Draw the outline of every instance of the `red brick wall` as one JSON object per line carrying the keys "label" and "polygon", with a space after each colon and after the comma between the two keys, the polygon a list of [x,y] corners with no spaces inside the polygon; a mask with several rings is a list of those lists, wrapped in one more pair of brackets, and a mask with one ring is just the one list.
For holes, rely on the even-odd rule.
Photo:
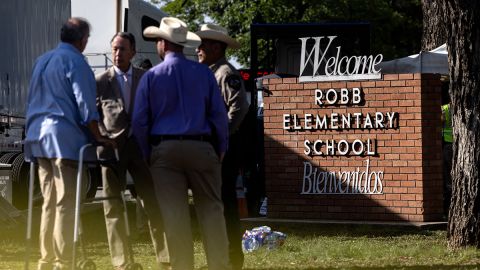
{"label": "red brick wall", "polygon": [[[441,85],[439,76],[427,74],[393,74],[383,76],[382,80],[361,81],[315,82],[299,83],[297,78],[270,79],[262,82],[274,94],[264,98],[264,124],[266,189],[268,200],[268,217],[276,218],[355,220],[414,221],[439,221],[442,217],[443,192],[442,181],[441,125]],[[350,171],[365,167],[367,158],[370,162],[370,171],[383,171],[383,193],[376,194],[302,194],[304,170],[304,162],[310,162],[314,167],[327,172]],[[388,111],[398,113],[398,126],[392,129],[346,129],[342,130],[292,131],[283,129],[284,114],[299,114],[329,115],[333,112],[341,114],[360,112],[363,114]],[[307,156],[304,152],[304,140],[348,140],[373,138],[377,144],[375,156]],[[327,90],[354,87],[362,88],[365,103],[357,105],[319,106],[315,104],[315,89]]]}

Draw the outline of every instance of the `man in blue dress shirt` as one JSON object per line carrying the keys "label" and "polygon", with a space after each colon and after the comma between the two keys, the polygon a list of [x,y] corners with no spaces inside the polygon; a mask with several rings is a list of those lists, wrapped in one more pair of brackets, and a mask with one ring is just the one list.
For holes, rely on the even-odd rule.
{"label": "man in blue dress shirt", "polygon": [[79,151],[82,146],[94,139],[102,143],[115,147],[114,141],[101,137],[98,128],[99,117],[96,107],[96,86],[94,74],[82,55],[88,41],[90,26],[86,20],[79,18],[71,18],[61,28],[61,41],[57,48],[39,57],[34,66],[28,94],[26,113],[26,127],[25,154],[27,160],[36,159],[39,165],[38,171],[43,200],[42,213],[39,238],[41,255],[38,265],[38,269],[70,269],[72,257],[76,180]]}
{"label": "man in blue dress shirt", "polygon": [[[197,217],[202,230],[208,265],[210,270],[230,269],[228,257],[228,247],[221,195],[221,161],[228,146],[228,120],[224,103],[214,76],[207,66],[187,59],[183,54],[183,47],[196,48],[200,43],[200,38],[195,34],[188,31],[185,22],[175,18],[167,17],[162,19],[160,27],[147,27],[143,33],[147,37],[157,39],[157,50],[159,55],[165,61],[146,72],[140,82],[136,95],[132,123],[134,133],[142,149],[145,159],[149,160],[157,197],[164,221],[172,269],[191,270],[194,264],[193,245],[190,221],[187,189],[192,190]],[[215,136],[214,146],[210,141]]]}

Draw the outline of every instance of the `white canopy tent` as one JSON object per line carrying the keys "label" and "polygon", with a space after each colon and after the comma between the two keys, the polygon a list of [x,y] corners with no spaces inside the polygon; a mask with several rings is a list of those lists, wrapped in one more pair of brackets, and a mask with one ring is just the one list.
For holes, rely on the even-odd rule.
{"label": "white canopy tent", "polygon": [[387,74],[419,73],[426,73],[447,75],[449,74],[448,65],[448,54],[446,48],[446,44],[441,45],[441,46],[430,51],[424,52],[406,57],[396,59],[379,63],[378,65],[381,69],[380,73]]}

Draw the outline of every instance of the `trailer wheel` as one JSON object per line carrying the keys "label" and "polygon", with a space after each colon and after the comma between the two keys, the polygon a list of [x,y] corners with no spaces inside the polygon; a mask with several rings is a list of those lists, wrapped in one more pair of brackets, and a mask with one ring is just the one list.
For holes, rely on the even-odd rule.
{"label": "trailer wheel", "polygon": [[[7,152],[3,153],[0,157],[0,162],[3,163],[10,164],[10,177],[12,184],[12,204],[18,209],[25,209],[28,205],[28,188],[29,166],[25,167],[24,156],[22,152]],[[39,189],[37,189],[34,196],[34,203],[36,198],[38,200]]]}
{"label": "trailer wheel", "polygon": [[22,152],[5,152],[7,153],[3,153],[1,157],[0,155],[0,163],[8,164],[12,164],[11,163],[17,155],[21,153]]}
{"label": "trailer wheel", "polygon": [[[0,161],[3,163],[11,164],[12,194],[12,203],[17,209],[22,210],[28,207],[29,174],[30,168],[30,163],[24,161],[24,154],[20,152],[11,152],[13,153],[8,153],[0,157]],[[100,184],[101,175],[98,168],[89,168],[87,176],[87,192],[86,194],[87,198],[91,198],[95,196],[97,189]],[[43,200],[39,183],[38,172],[36,169],[35,174],[34,186],[33,203],[34,206],[42,204]]]}
{"label": "trailer wheel", "polygon": [[[18,209],[26,209],[28,206],[29,175],[30,167],[30,163],[24,162],[24,155],[25,154],[21,153],[16,156],[12,163],[11,171],[12,183],[12,204]],[[37,205],[41,204],[42,200],[41,192],[37,173],[35,173],[34,187],[33,200],[33,205]]]}

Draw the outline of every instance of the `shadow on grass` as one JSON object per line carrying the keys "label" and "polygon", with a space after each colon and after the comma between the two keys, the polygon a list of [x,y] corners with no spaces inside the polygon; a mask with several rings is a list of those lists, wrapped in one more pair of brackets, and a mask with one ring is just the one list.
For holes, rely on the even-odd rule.
{"label": "shadow on grass", "polygon": [[356,237],[360,236],[373,238],[380,237],[387,237],[409,235],[417,235],[426,236],[433,235],[437,231],[444,231],[440,229],[431,230],[408,226],[396,226],[378,225],[356,224],[323,224],[301,223],[280,223],[270,222],[266,221],[260,225],[247,222],[243,224],[244,229],[251,229],[254,227],[266,225],[271,227],[274,231],[280,231],[287,234],[294,234],[300,238],[310,238],[313,236],[333,236]]}
{"label": "shadow on grass", "polygon": [[[294,235],[300,238],[310,239],[314,236],[336,236],[353,237],[364,236],[373,238],[378,237],[398,236],[407,235],[430,235],[437,232],[429,230],[421,230],[417,228],[393,226],[337,224],[288,223],[270,223],[266,222],[260,225],[269,225],[274,230],[283,232],[289,235]],[[98,207],[92,211],[88,211],[82,215],[82,219],[85,232],[85,240],[87,249],[105,252],[104,256],[108,256],[108,249],[105,226],[102,208]],[[0,248],[0,257],[3,262],[12,263],[23,261],[25,254],[25,225],[23,224],[15,228],[0,231],[0,242],[7,245]],[[307,270],[314,269],[341,269],[362,270],[405,269],[409,270],[418,269],[450,269],[480,269],[480,267],[468,265],[462,266],[448,266],[444,265],[422,266],[411,266],[363,267],[340,267],[336,268],[317,266],[313,267],[309,266],[297,266],[267,268],[245,268],[245,270],[271,270],[294,269],[303,269]],[[36,261],[39,257],[38,248],[38,237],[39,215],[34,217],[34,226],[32,234],[32,238],[30,262]],[[129,207],[129,211],[131,223],[133,230],[133,243],[150,243],[149,237],[139,238],[134,226],[135,214],[134,206]],[[194,239],[200,240],[200,234],[198,230],[198,226],[193,225]],[[254,226],[259,226],[259,224],[243,223],[243,229],[250,229]],[[14,246],[14,249],[9,249],[8,246]]]}
{"label": "shadow on grass", "polygon": [[[270,222],[266,220],[260,224],[257,222],[242,222],[242,229],[245,230],[264,225],[269,226],[274,230],[283,232],[289,235],[295,235],[300,238],[310,238],[313,236],[332,236],[355,237],[361,236],[370,238],[410,235],[415,235],[428,236],[436,233],[436,230],[422,229],[416,227],[406,226],[393,226],[381,225],[359,224],[326,224],[304,223],[286,223]],[[107,242],[107,238],[104,218],[102,209],[100,203],[96,207],[82,214],[82,222],[84,230],[83,236],[87,244],[94,244]],[[19,226],[5,230],[0,231],[0,239],[11,241],[25,241],[26,224],[19,224]],[[135,230],[135,205],[128,205],[130,225],[132,232],[132,238],[133,242],[150,242],[149,237],[140,237]],[[34,246],[38,243],[38,235],[40,219],[39,209],[38,208],[33,218],[32,231],[32,242]],[[195,219],[195,215],[192,215],[192,232],[196,240],[200,239],[198,224]]]}

